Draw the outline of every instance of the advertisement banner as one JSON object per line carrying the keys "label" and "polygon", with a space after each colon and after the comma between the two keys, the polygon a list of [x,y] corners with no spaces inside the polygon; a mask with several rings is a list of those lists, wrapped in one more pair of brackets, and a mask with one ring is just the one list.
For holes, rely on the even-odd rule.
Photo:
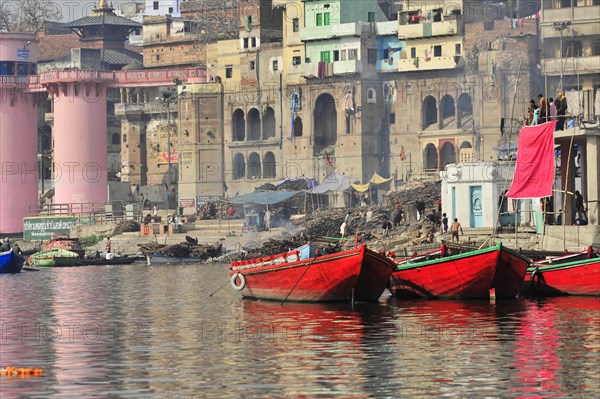
{"label": "advertisement banner", "polygon": [[74,217],[57,217],[41,216],[39,217],[28,217],[24,218],[24,227],[23,236],[24,240],[49,240],[55,234],[64,234],[69,235],[71,227],[76,224],[77,219]]}

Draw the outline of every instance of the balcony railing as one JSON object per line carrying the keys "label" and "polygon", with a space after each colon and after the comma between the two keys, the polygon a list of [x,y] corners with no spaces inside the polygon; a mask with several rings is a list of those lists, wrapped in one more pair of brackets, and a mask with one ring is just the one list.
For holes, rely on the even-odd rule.
{"label": "balcony railing", "polygon": [[316,27],[304,28],[300,33],[300,38],[302,41],[306,41],[330,39],[341,37],[355,36],[358,37],[361,35],[361,23],[346,23],[344,24],[336,24]]}
{"label": "balcony railing", "polygon": [[324,78],[334,76],[339,76],[362,73],[362,62],[359,60],[347,60],[343,61],[336,61],[332,63],[326,63],[322,71],[320,73],[318,67],[321,62],[304,63],[303,76],[306,78]]}
{"label": "balcony railing", "polygon": [[566,57],[562,59],[562,68],[560,58],[545,59],[541,61],[542,67],[542,73],[546,75],[555,76],[561,76],[561,69],[563,75],[590,74],[596,74],[600,73],[600,55],[588,57],[574,57],[576,58]]}
{"label": "balcony railing", "polygon": [[398,35],[399,39],[411,39],[432,37],[439,36],[461,34],[463,30],[462,27],[462,19],[458,18],[456,19],[452,19],[436,22],[424,22],[413,24],[399,24],[398,29]]}
{"label": "balcony railing", "polygon": [[418,57],[418,59],[400,59],[398,62],[398,71],[401,72],[420,71],[437,70],[444,70],[464,67],[464,59],[460,56],[443,56],[441,57],[434,57],[428,58]]}

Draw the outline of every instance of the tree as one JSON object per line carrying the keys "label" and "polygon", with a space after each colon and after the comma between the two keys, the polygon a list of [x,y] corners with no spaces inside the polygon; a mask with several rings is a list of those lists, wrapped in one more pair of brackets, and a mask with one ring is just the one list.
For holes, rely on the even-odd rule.
{"label": "tree", "polygon": [[63,18],[60,8],[56,3],[52,2],[37,0],[3,0],[0,4],[0,31],[29,31],[36,32],[43,28],[45,21],[59,21]]}

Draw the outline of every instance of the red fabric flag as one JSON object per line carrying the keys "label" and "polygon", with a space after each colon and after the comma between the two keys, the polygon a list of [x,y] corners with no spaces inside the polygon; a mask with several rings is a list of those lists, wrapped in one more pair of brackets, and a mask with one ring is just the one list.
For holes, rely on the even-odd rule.
{"label": "red fabric flag", "polygon": [[404,161],[406,158],[405,152],[403,147],[402,147],[400,152],[400,156],[399,154],[401,160]]}
{"label": "red fabric flag", "polygon": [[518,139],[518,151],[514,178],[511,186],[506,196],[510,198],[539,198],[552,196],[552,189],[554,181],[554,131],[556,120],[538,125],[522,127]]}
{"label": "red fabric flag", "polygon": [[327,151],[328,150],[325,150],[326,160],[329,165],[333,167],[333,163]]}

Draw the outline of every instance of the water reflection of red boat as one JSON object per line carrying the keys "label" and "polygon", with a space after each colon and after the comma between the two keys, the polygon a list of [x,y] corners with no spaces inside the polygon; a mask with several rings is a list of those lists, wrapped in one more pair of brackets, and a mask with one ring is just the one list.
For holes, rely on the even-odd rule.
{"label": "water reflection of red boat", "polygon": [[491,288],[495,290],[495,295],[499,298],[515,297],[521,287],[527,268],[531,264],[529,259],[504,247],[499,242],[496,246],[447,256],[443,246],[441,253],[445,256],[422,260],[418,258],[399,263],[390,280],[390,290],[396,297],[455,298],[489,298]]}
{"label": "water reflection of red boat", "polygon": [[370,302],[377,301],[385,289],[395,265],[391,260],[361,245],[355,249],[323,256],[302,255],[300,249],[282,254],[245,261],[233,262],[230,271],[232,287],[246,298],[259,299],[316,302],[347,301]]}
{"label": "water reflection of red boat", "polygon": [[545,296],[576,295],[600,296],[600,258],[591,258],[593,259],[578,260],[565,263],[538,265],[529,269],[522,286],[522,292],[525,294]]}

